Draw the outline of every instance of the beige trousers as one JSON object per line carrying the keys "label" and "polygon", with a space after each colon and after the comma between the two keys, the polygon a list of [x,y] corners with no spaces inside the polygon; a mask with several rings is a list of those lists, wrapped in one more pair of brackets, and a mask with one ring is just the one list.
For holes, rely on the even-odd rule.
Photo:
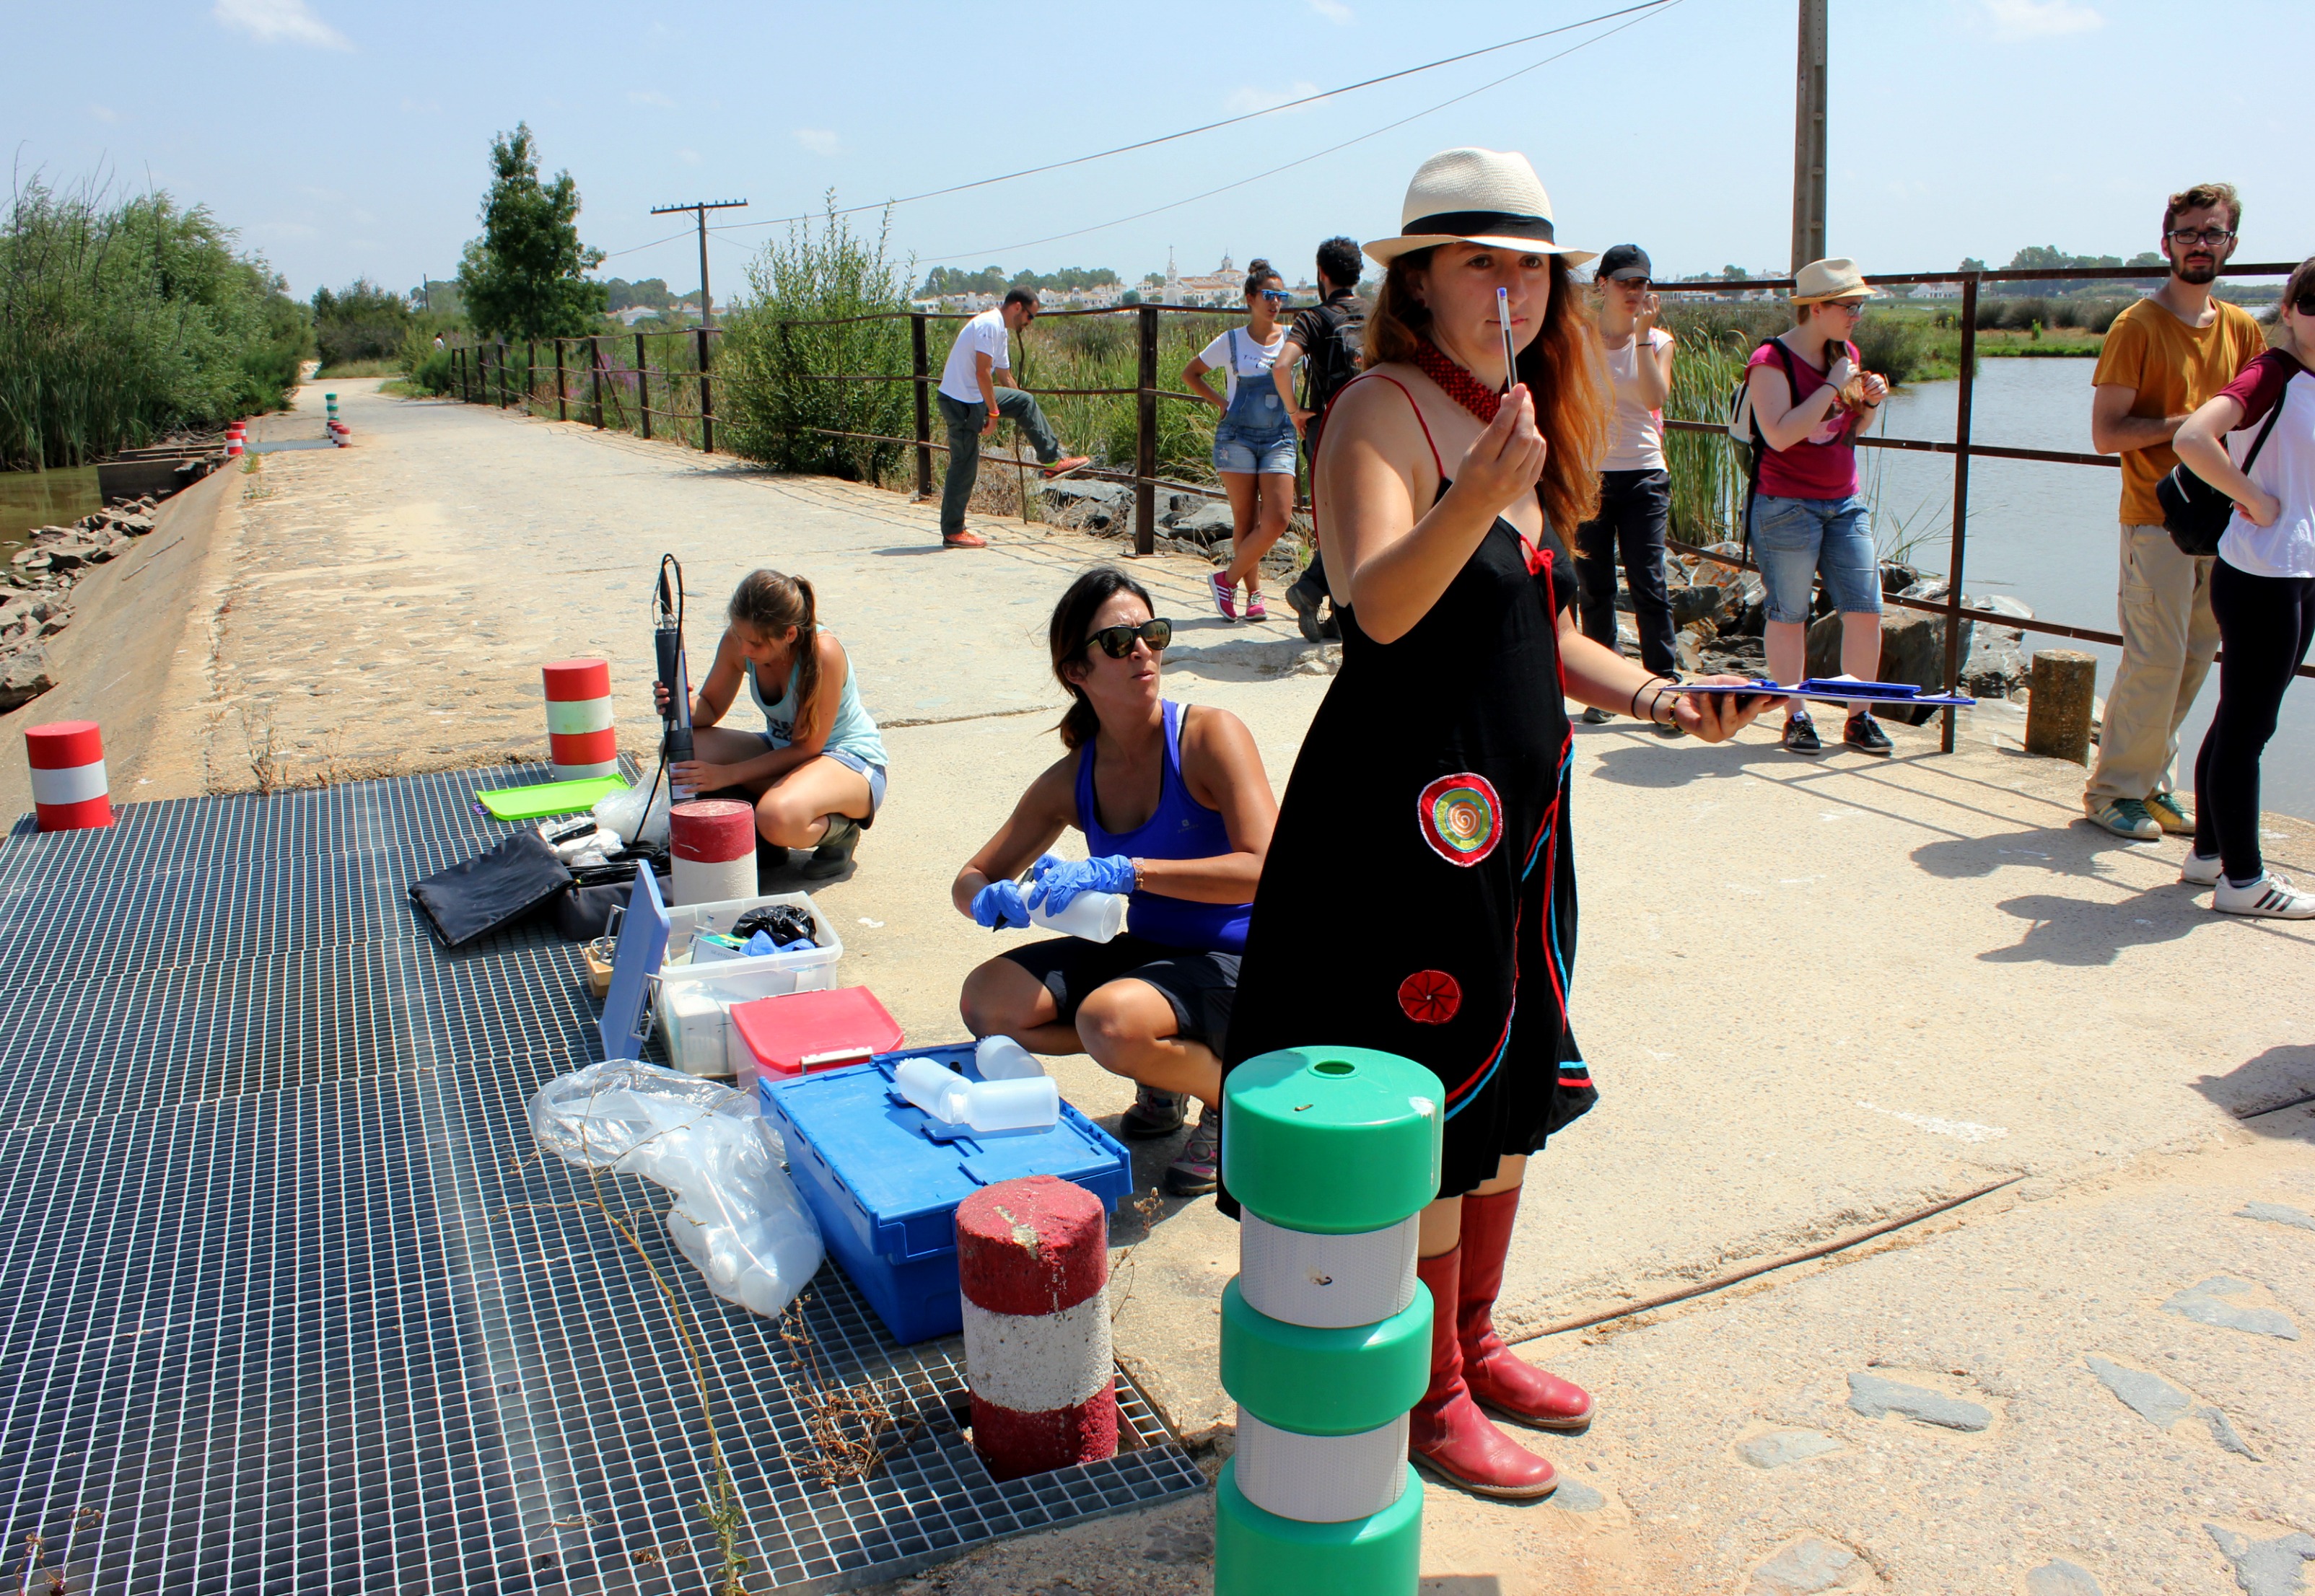
{"label": "beige trousers", "polygon": [[2220,638],[2209,596],[2213,558],[2183,555],[2162,527],[2124,523],[2120,528],[2119,616],[2124,653],[2107,697],[2097,762],[2085,793],[2091,809],[2117,799],[2143,799],[2173,790],[2179,730],[2217,652]]}

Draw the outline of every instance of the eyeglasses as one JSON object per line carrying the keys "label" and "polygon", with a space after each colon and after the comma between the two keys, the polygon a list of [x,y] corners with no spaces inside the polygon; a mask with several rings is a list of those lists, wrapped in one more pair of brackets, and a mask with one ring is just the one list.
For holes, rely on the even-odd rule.
{"label": "eyeglasses", "polygon": [[1292,296],[1290,290],[1275,290],[1264,288],[1259,291],[1260,297],[1282,304],[1290,301]]}
{"label": "eyeglasses", "polygon": [[1138,625],[1120,625],[1101,629],[1091,634],[1080,647],[1080,652],[1088,652],[1096,645],[1112,659],[1122,659],[1128,656],[1137,640],[1146,643],[1153,652],[1161,652],[1170,643],[1172,626],[1170,620],[1156,618]]}
{"label": "eyeglasses", "polygon": [[2233,230],[2212,227],[2198,230],[2183,228],[2171,230],[2165,236],[2179,245],[2191,245],[2198,242],[2207,247],[2216,247],[2231,240],[2237,235]]}
{"label": "eyeglasses", "polygon": [[1861,299],[1840,299],[1817,302],[1822,307],[1833,309],[1852,317],[1861,317],[1866,309],[1866,302]]}

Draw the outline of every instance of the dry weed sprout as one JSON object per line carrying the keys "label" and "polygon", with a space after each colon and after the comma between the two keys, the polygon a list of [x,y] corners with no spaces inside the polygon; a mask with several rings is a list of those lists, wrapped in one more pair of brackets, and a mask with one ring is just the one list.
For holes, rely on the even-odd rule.
{"label": "dry weed sprout", "polygon": [[261,795],[269,797],[282,785],[283,767],[276,748],[277,737],[270,705],[244,703],[239,709],[249,768]]}
{"label": "dry weed sprout", "polygon": [[1135,1265],[1134,1255],[1141,1241],[1145,1240],[1164,1209],[1164,1199],[1158,1188],[1154,1186],[1145,1194],[1128,1205],[1141,1221],[1141,1231],[1137,1240],[1122,1250],[1111,1266],[1112,1283],[1110,1317],[1113,1325],[1131,1297]]}
{"label": "dry weed sprout", "polygon": [[776,1328],[780,1339],[788,1348],[804,1388],[799,1403],[816,1456],[800,1461],[802,1473],[829,1486],[859,1483],[871,1477],[882,1462],[887,1435],[908,1435],[924,1427],[920,1420],[896,1420],[879,1383],[831,1388],[821,1368],[816,1343],[806,1322],[801,1296],[784,1310]]}

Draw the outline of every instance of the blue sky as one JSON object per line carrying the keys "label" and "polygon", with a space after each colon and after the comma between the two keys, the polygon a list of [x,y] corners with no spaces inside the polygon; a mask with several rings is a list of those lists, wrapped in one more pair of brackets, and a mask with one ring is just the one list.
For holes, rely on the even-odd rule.
{"label": "blue sky", "polygon": [[[96,170],[207,204],[305,293],[365,274],[397,288],[450,272],[476,221],[490,136],[527,119],[552,170],[567,166],[581,187],[585,241],[616,254],[604,272],[696,284],[696,244],[650,207],[700,198],[748,198],[747,223],[813,210],[828,190],[857,205],[1091,152],[1599,13],[1620,0],[1557,0],[1512,8],[1459,0],[1179,0],[1166,7],[688,4],[674,6],[226,0],[61,5],[4,0],[0,13],[14,68],[0,118],[17,172],[71,182]],[[1589,248],[1637,239],[1663,272],[1781,264],[1789,232],[1794,6],[1789,0],[1689,0],[1606,38],[1603,25],[1071,171],[900,208],[894,248],[924,264],[1112,265],[1131,278],[1163,266],[1170,245],[1187,271],[1259,253],[1299,269],[1320,236],[1394,232],[1405,182],[1425,154],[1460,143],[1528,152],[1552,193],[1562,237]],[[2284,115],[2296,87],[2258,64],[2304,55],[2304,0],[1832,0],[1831,247],[1879,270],[1950,269],[1965,253],[2000,262],[2029,243],[2124,255],[2153,246],[2165,191],[2209,176],[2237,182],[2247,198],[2242,259],[2297,259],[2315,244],[2315,169]],[[1365,135],[1581,42],[1574,53],[1397,129],[1188,205],[1174,203]],[[718,233],[710,260],[720,300],[774,228]]]}

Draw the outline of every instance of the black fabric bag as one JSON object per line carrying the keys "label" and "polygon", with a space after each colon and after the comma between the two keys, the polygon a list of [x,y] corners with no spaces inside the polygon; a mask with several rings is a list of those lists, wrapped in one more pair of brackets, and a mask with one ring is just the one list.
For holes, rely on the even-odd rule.
{"label": "black fabric bag", "polygon": [[444,946],[454,949],[520,918],[572,886],[573,876],[537,831],[524,829],[483,854],[412,885],[409,891]]}
{"label": "black fabric bag", "polygon": [[[2156,484],[2156,495],[2161,508],[2165,528],[2180,553],[2195,558],[2214,556],[2235,509],[2235,501],[2197,475],[2182,460]],[[2269,411],[2240,467],[2246,476],[2284,406],[2279,396]]]}
{"label": "black fabric bag", "polygon": [[1306,408],[1323,415],[1329,402],[1362,372],[1364,306],[1354,296],[1340,303],[1330,302],[1315,309],[1328,335],[1321,350],[1306,351]]}
{"label": "black fabric bag", "polygon": [[[614,911],[626,908],[634,888],[635,858],[610,866],[590,867],[594,871],[614,868],[625,872],[624,879],[590,882],[584,876],[554,901],[552,911],[555,934],[568,941],[587,942],[608,934]],[[656,876],[663,901],[670,894],[665,875]],[[658,863],[664,864],[663,855]]]}

